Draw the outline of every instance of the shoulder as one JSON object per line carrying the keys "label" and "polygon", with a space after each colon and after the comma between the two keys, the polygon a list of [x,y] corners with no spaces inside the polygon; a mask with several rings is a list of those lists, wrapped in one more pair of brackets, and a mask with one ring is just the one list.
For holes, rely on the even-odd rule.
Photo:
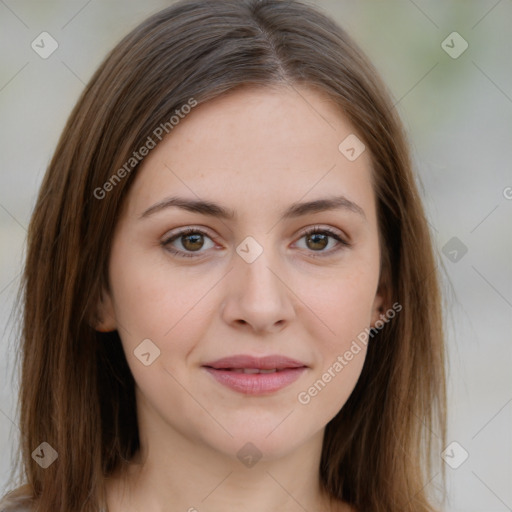
{"label": "shoulder", "polygon": [[25,486],[24,486],[8,493],[4,496],[0,498],[0,512],[32,512],[34,501],[30,493]]}

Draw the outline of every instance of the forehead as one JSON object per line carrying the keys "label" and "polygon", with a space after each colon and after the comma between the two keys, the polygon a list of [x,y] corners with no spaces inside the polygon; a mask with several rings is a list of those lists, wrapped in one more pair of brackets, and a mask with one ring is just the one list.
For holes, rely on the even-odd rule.
{"label": "forehead", "polygon": [[310,200],[338,193],[352,196],[353,200],[365,203],[372,202],[371,173],[371,161],[367,150],[351,162],[338,147],[347,137],[355,135],[355,129],[334,102],[326,95],[311,87],[297,86],[271,87],[244,87],[197,106],[183,118],[143,161],[132,188],[132,206],[139,210],[149,202],[176,193],[215,200],[235,210],[255,208],[260,204],[265,210],[277,204],[297,202],[301,197]]}
{"label": "forehead", "polygon": [[302,163],[301,167],[305,167],[304,157],[313,157],[317,166],[323,161],[339,155],[338,143],[355,130],[338,106],[324,93],[309,86],[292,86],[277,85],[270,87],[254,87],[244,86],[198,106],[179,123],[168,137],[169,152],[178,147],[181,159],[197,156],[196,149],[201,146],[207,148],[217,164],[232,166],[234,157],[239,164],[255,162],[267,163],[271,167],[286,167],[289,162]]}

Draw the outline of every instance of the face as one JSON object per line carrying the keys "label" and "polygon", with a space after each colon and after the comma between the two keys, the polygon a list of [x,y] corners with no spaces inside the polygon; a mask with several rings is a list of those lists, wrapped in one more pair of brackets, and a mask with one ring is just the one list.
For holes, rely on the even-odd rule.
{"label": "face", "polygon": [[[173,435],[231,457],[249,441],[268,459],[282,456],[319,435],[346,402],[358,379],[366,356],[366,344],[353,342],[378,319],[382,300],[378,292],[380,257],[375,198],[371,182],[371,165],[368,150],[349,160],[338,145],[355,130],[328,99],[312,88],[283,88],[269,89],[244,88],[196,107],[149,153],[135,177],[114,235],[109,267],[110,291],[101,304],[103,321],[98,330],[118,329],[136,387],[139,422],[156,435]],[[330,208],[316,201],[337,199]]]}

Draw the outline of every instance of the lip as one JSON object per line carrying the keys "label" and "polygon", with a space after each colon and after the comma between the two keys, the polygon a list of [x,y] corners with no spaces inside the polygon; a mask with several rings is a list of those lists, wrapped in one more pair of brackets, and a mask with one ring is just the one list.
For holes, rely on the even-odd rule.
{"label": "lip", "polygon": [[[211,374],[216,381],[238,392],[249,395],[262,395],[276,392],[289,385],[300,377],[308,367],[305,363],[280,355],[271,355],[263,357],[256,357],[248,355],[235,355],[204,364],[203,368]],[[267,370],[277,370],[271,373],[242,373],[242,369]]]}
{"label": "lip", "polygon": [[294,368],[307,367],[306,363],[278,354],[275,354],[262,357],[256,357],[248,355],[237,355],[225,357],[212,362],[205,363],[203,366],[210,367],[217,369],[239,369],[248,368],[263,369],[263,370],[276,368],[276,369],[280,370],[288,368]]}

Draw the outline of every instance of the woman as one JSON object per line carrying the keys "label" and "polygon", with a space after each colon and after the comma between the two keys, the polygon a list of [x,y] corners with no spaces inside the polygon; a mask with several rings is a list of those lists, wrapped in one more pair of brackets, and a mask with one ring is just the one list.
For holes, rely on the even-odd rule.
{"label": "woman", "polygon": [[439,453],[445,438],[444,352],[439,292],[430,236],[411,168],[406,138],[389,96],[375,69],[341,27],[310,6],[296,1],[223,0],[212,2],[181,1],[147,19],[120,42],[95,73],[72,112],[42,184],[29,229],[25,271],[20,422],[25,483],[5,498],[2,509],[51,511],[224,510],[240,506],[243,510],[438,511],[427,494],[433,453]]}

